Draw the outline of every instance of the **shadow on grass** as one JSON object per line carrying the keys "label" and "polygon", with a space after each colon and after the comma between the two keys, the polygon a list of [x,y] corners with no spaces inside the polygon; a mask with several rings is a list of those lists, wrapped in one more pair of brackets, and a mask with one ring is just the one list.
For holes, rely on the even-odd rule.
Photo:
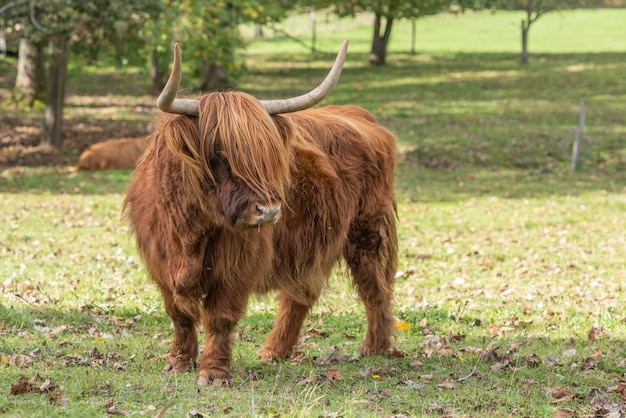
{"label": "shadow on grass", "polygon": [[61,195],[65,194],[72,195],[82,195],[97,194],[101,195],[112,194],[125,194],[127,188],[132,176],[132,170],[84,171],[77,171],[63,167],[40,167],[27,169],[14,169],[0,172],[0,193],[20,193]]}

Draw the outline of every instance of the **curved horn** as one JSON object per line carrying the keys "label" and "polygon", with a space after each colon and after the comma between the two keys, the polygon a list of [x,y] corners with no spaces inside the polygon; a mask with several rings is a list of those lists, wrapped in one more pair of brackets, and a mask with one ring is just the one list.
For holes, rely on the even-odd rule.
{"label": "curved horn", "polygon": [[[294,112],[312,107],[322,101],[332,90],[338,82],[345,60],[349,41],[345,40],[330,71],[321,84],[311,91],[303,95],[292,98],[279,100],[261,100],[260,102],[270,115]],[[169,78],[163,90],[157,99],[157,107],[164,112],[180,114],[191,116],[198,116],[198,100],[190,99],[177,99],[176,96],[179,89],[182,76],[182,63],[180,49],[177,42],[174,46],[174,60],[172,70]]]}
{"label": "curved horn", "polygon": [[279,100],[260,100],[261,103],[270,115],[294,112],[312,107],[322,101],[333,89],[339,80],[345,60],[349,41],[345,40],[330,71],[321,84],[311,91],[303,95],[292,98]]}
{"label": "curved horn", "polygon": [[177,99],[176,96],[179,89],[182,76],[182,62],[180,49],[178,43],[175,43],[174,48],[174,60],[172,70],[169,78],[161,93],[157,99],[157,107],[164,112],[180,114],[192,116],[198,116],[198,100],[188,99]]}

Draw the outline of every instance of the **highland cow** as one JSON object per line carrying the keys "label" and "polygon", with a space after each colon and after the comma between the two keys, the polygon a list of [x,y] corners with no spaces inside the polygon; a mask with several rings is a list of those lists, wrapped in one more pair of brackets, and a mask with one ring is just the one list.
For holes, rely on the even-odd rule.
{"label": "highland cow", "polygon": [[263,360],[282,359],[289,355],[299,339],[301,328],[311,307],[316,303],[334,265],[344,259],[359,296],[365,305],[368,329],[360,352],[364,355],[379,353],[402,357],[404,353],[392,344],[395,322],[391,309],[397,261],[396,206],[394,191],[394,171],[397,153],[395,136],[380,125],[368,111],[353,105],[312,108],[330,92],[339,78],[347,50],[346,40],[327,78],[314,91],[290,100],[262,101],[242,92],[211,93],[196,100],[175,98],[181,80],[180,52],[176,44],[173,72],[157,103],[165,113],[157,123],[144,156],[135,171],[123,206],[149,275],[160,288],[166,311],[174,323],[174,338],[165,369],[177,373],[195,368],[198,351],[197,324],[201,322],[207,335],[199,366],[199,383],[220,382],[230,377],[231,334],[244,313],[250,295],[278,291],[279,310],[275,324],[259,354]]}
{"label": "highland cow", "polygon": [[98,143],[92,145],[81,154],[78,164],[78,169],[83,170],[131,169],[135,168],[138,161],[147,147],[147,138],[123,138],[109,140]]}

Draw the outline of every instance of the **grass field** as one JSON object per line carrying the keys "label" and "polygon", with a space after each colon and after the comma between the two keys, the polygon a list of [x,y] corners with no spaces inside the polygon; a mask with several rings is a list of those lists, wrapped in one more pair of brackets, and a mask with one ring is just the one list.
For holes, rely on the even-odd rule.
{"label": "grass field", "polygon": [[[148,282],[120,212],[130,171],[79,173],[66,166],[36,167],[0,164],[0,394],[0,416],[98,416],[119,414],[153,416],[440,416],[617,417],[626,413],[626,77],[625,10],[563,12],[545,16],[531,30],[531,64],[519,65],[517,34],[520,16],[514,13],[480,14],[426,18],[418,22],[418,55],[408,54],[408,23],[397,24],[387,68],[369,68],[366,63],[370,30],[356,22],[344,22],[348,30],[336,31],[333,25],[317,36],[320,50],[333,52],[344,38],[351,38],[349,61],[340,82],[327,103],[357,103],[369,109],[397,135],[402,152],[398,172],[400,263],[396,291],[397,345],[409,353],[406,359],[356,358],[365,330],[364,312],[341,266],[306,324],[295,359],[275,364],[262,363],[256,355],[272,325],[276,307],[272,298],[253,298],[235,336],[232,387],[197,387],[195,374],[171,375],[162,371],[173,333],[156,288]],[[141,132],[153,116],[146,73],[136,69],[116,70],[74,65],[69,84],[65,158],[75,162],[81,146],[115,133]],[[332,56],[310,53],[297,42],[279,39],[252,43],[248,52],[249,73],[239,87],[263,99],[302,93],[323,78]],[[582,163],[573,173],[567,155],[583,99],[588,107]],[[26,135],[36,129],[37,114],[2,108],[11,135]],[[14,69],[0,64],[0,80],[7,80]],[[193,88],[193,80],[186,78],[182,83]]]}

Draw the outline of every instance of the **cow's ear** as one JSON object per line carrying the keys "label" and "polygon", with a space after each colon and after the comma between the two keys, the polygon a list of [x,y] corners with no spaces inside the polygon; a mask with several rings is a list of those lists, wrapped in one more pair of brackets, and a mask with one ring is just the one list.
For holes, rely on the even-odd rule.
{"label": "cow's ear", "polygon": [[288,119],[281,115],[273,115],[272,118],[282,140],[285,146],[289,146],[293,137],[294,133],[293,125],[291,123]]}
{"label": "cow's ear", "polygon": [[195,165],[199,164],[200,160],[198,130],[194,125],[190,118],[178,116],[172,120],[165,126],[164,133],[166,143],[171,152],[188,164]]}

